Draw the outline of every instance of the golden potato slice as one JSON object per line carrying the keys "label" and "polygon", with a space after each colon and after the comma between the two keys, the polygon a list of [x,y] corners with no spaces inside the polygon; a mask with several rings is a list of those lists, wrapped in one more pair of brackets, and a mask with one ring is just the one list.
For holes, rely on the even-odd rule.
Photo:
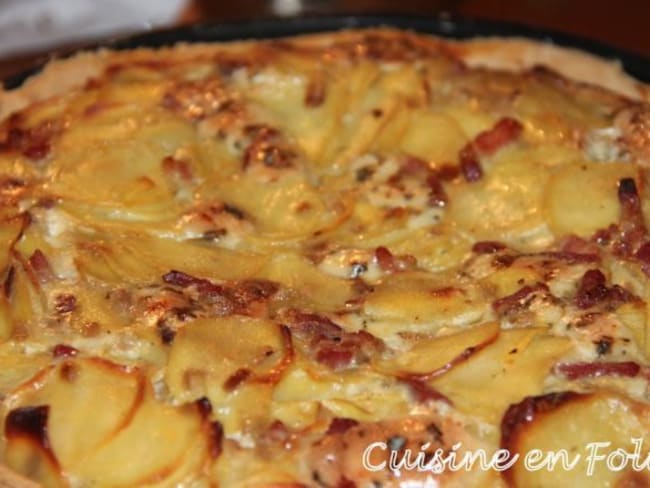
{"label": "golden potato slice", "polygon": [[509,450],[512,455],[518,454],[520,458],[509,471],[503,473],[513,487],[553,487],[564,486],[587,487],[601,487],[648,486],[650,479],[647,469],[634,469],[632,457],[636,451],[636,466],[640,466],[650,454],[650,438],[648,421],[650,413],[648,406],[614,393],[603,392],[584,394],[562,392],[527,398],[507,410],[502,421],[502,447]]}
{"label": "golden potato slice", "polygon": [[400,351],[394,356],[386,360],[378,360],[375,366],[379,371],[388,372],[402,376],[415,376],[432,378],[444,373],[465,361],[485,347],[496,340],[500,331],[499,324],[494,321],[459,331],[444,336],[428,338],[421,338],[416,340],[412,348],[404,352]]}
{"label": "golden potato slice", "polygon": [[65,480],[68,476],[107,486],[140,486],[161,484],[166,487],[175,480],[197,475],[205,462],[211,446],[210,426],[197,406],[174,407],[158,402],[140,371],[95,358],[67,359],[44,370],[6,397],[3,407],[5,411],[6,459],[12,468],[49,486],[66,485]]}
{"label": "golden potato slice", "polygon": [[636,166],[622,163],[592,163],[584,162],[578,164],[566,165],[553,175],[548,185],[544,199],[544,211],[553,232],[558,236],[569,234],[574,234],[584,237],[590,237],[594,232],[618,221],[620,210],[620,206],[617,196],[617,184],[620,179],[626,177],[634,177],[638,171]]}
{"label": "golden potato slice", "polygon": [[487,307],[478,289],[472,287],[460,288],[447,286],[444,278],[433,280],[429,277],[419,276],[415,273],[400,273],[381,283],[364,301],[364,312],[374,320],[368,323],[368,331],[377,336],[384,338],[400,331],[433,332],[443,326],[452,325],[456,326],[479,322],[487,314]]}
{"label": "golden potato slice", "polygon": [[513,152],[499,155],[499,162],[494,162],[481,180],[471,184],[464,182],[448,186],[449,202],[449,213],[446,218],[456,223],[462,232],[467,232],[478,240],[498,240],[522,248],[531,248],[548,243],[553,239],[546,228],[543,207],[544,188],[549,177],[548,167],[533,159],[520,159],[523,157]]}
{"label": "golden potato slice", "polygon": [[449,116],[428,111],[418,111],[413,112],[406,130],[401,139],[401,148],[404,152],[418,157],[424,160],[438,163],[451,162],[456,160],[458,152],[467,141],[467,138],[457,123]]}
{"label": "golden potato slice", "polygon": [[[174,480],[179,471],[186,473],[185,460],[191,463],[189,471],[197,474],[208,452],[208,440],[203,419],[195,405],[180,407],[171,407],[157,402],[150,393],[135,414],[131,423],[110,440],[88,454],[80,465],[76,466],[74,474],[86,480],[108,486],[166,486],[175,485]],[[204,454],[197,457],[192,451],[197,447]]]}
{"label": "golden potato slice", "polygon": [[101,359],[86,359],[66,360],[43,371],[9,395],[5,400],[5,407],[10,411],[16,408],[33,405],[49,405],[49,416],[47,426],[49,439],[52,449],[62,466],[74,468],[93,450],[116,434],[129,423],[142,402],[145,389],[144,379],[138,374],[133,373],[120,366]]}
{"label": "golden potato slice", "polygon": [[241,316],[226,317],[195,320],[179,331],[174,340],[171,351],[165,379],[171,394],[177,399],[183,401],[193,400],[205,395],[208,384],[220,386],[224,396],[244,382],[273,382],[279,379],[272,376],[286,366],[284,362],[293,352],[281,326],[268,320]]}
{"label": "golden potato slice", "polygon": [[569,339],[543,335],[545,330],[541,328],[503,330],[495,342],[431,382],[434,387],[450,399],[457,408],[464,412],[481,417],[488,421],[497,421],[509,405],[528,395],[533,395],[542,393],[544,379],[549,374],[553,364],[572,347]]}

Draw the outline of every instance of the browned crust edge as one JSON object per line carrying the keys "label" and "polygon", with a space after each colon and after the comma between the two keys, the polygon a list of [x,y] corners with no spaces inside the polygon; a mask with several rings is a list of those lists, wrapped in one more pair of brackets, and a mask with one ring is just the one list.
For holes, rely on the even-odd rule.
{"label": "browned crust edge", "polygon": [[[490,69],[522,72],[537,66],[543,66],[569,79],[601,87],[636,101],[650,101],[650,87],[626,74],[618,62],[575,49],[562,47],[548,43],[521,38],[501,38],[497,37],[477,38],[465,41],[456,41],[416,34],[418,42],[443,42],[455,56],[471,67],[482,67]],[[118,60],[123,62],[151,54],[152,49],[138,49],[129,51],[118,51],[101,50],[93,52],[82,52],[69,58],[50,61],[41,72],[31,77],[20,87],[14,90],[0,90],[0,120],[35,102],[64,93],[76,87],[82,86],[86,81],[101,74],[106,66]],[[296,36],[293,40],[308,46],[324,46],[333,42],[357,38],[361,32],[388,35],[403,35],[403,31],[389,28],[353,30]],[[214,52],[215,44],[200,43],[194,44],[180,43],[174,47],[159,49],[160,55],[175,58],[186,55],[200,55]],[[227,45],[229,49],[245,49],[257,41],[240,41],[216,44],[222,48]]]}

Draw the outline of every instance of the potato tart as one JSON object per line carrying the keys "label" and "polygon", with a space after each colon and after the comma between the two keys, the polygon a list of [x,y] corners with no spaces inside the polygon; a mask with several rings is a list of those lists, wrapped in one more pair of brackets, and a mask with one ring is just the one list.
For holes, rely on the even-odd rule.
{"label": "potato tart", "polygon": [[520,40],[486,39],[458,42],[390,29],[368,29],[271,40],[87,53],[51,64],[17,90],[0,92],[0,425],[0,452],[5,486],[100,487],[163,486],[202,487],[467,487],[650,486],[650,424],[648,303],[650,299],[650,110],[647,87],[624,75],[618,67],[587,54]]}

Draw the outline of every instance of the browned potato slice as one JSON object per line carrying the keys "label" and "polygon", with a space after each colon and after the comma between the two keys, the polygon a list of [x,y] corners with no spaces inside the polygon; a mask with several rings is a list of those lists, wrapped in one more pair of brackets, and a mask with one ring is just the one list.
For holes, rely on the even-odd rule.
{"label": "browned potato slice", "polygon": [[477,353],[484,347],[496,340],[500,332],[499,324],[495,322],[491,322],[443,336],[423,339],[418,339],[410,350],[398,353],[390,359],[378,362],[377,367],[380,371],[395,373],[402,376],[436,377],[470,358],[473,354]]}
{"label": "browned potato slice", "polygon": [[[641,465],[649,454],[650,433],[648,420],[650,413],[648,406],[614,393],[602,392],[587,394],[564,392],[527,398],[507,410],[502,421],[502,447],[509,450],[511,454],[520,454],[520,459],[504,475],[511,485],[517,487],[623,487],[649,486],[650,475],[646,469],[634,470],[632,462],[624,453],[635,454],[634,438],[639,445],[637,466]],[[552,469],[548,470],[549,453],[557,455],[558,462]]]}
{"label": "browned potato slice", "polygon": [[86,455],[116,434],[132,421],[133,416],[142,402],[145,390],[144,379],[138,374],[133,373],[118,365],[99,359],[80,359],[65,361],[42,372],[7,397],[5,404],[8,412],[23,406],[42,405],[49,405],[49,416],[47,426],[49,441],[58,460],[63,466],[73,468],[83,461]]}
{"label": "browned potato slice", "polygon": [[528,395],[541,394],[544,380],[557,360],[571,348],[570,339],[545,336],[544,329],[538,328],[503,330],[496,341],[440,377],[433,380],[432,385],[451,400],[456,407],[463,411],[483,418],[488,421],[497,421],[509,405]]}
{"label": "browned potato slice", "polygon": [[161,484],[167,486],[199,474],[210,450],[211,427],[197,406],[172,407],[156,401],[153,391],[140,371],[98,359],[68,359],[41,372],[6,398],[3,406],[5,410],[6,459],[10,467],[49,486],[65,485],[65,478],[78,478],[106,486],[140,486]]}

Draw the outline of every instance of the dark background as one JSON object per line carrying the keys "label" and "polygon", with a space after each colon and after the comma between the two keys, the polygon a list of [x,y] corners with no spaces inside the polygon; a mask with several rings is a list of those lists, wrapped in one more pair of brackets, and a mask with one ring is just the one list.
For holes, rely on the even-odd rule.
{"label": "dark background", "polygon": [[[515,22],[531,26],[551,29],[603,42],[650,58],[650,0],[422,0],[293,0],[301,6],[300,15],[357,14],[403,14],[423,16],[431,16],[443,11],[485,19]],[[192,0],[178,18],[178,25],[204,21],[222,22],[273,17],[272,2],[263,0]],[[20,71],[32,65],[46,53],[36,53],[0,60],[0,78]],[[76,46],[64,46],[69,49]]]}

